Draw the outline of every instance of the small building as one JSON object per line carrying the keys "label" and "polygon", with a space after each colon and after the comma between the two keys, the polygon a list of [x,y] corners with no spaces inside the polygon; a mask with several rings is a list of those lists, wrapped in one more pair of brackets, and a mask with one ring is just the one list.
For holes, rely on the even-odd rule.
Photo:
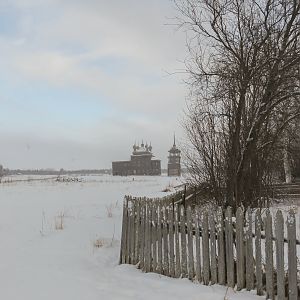
{"label": "small building", "polygon": [[177,147],[175,141],[175,134],[174,136],[174,142],[172,148],[167,152],[169,152],[168,161],[168,176],[181,176],[181,152]]}
{"label": "small building", "polygon": [[152,153],[152,148],[151,144],[149,145],[142,142],[140,146],[135,144],[133,146],[133,151],[131,157],[129,161],[118,161],[112,162],[112,174],[121,176],[138,175],[161,175],[161,160],[155,159]]}

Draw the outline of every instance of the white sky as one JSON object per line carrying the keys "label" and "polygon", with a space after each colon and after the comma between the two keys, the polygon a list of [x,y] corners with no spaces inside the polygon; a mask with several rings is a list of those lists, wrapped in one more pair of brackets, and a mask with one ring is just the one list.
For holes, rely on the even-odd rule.
{"label": "white sky", "polygon": [[162,167],[166,167],[167,152],[172,144],[174,131],[180,141],[183,135],[180,123],[187,93],[186,87],[182,82],[183,74],[168,75],[184,68],[182,61],[186,58],[185,33],[176,31],[175,27],[166,25],[174,22],[170,19],[177,14],[171,0],[117,0],[113,1],[97,0],[5,0],[0,2],[0,97],[2,116],[0,120],[0,135],[1,139],[0,162],[7,168],[45,168],[49,167],[70,169],[85,168],[110,168],[112,160],[127,160],[132,150],[132,144],[142,140],[152,142],[154,155],[162,160]]}

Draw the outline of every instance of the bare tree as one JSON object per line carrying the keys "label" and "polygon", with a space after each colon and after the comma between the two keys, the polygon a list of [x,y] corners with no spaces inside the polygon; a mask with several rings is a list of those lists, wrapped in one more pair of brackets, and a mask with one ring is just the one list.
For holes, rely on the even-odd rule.
{"label": "bare tree", "polygon": [[212,195],[219,203],[235,207],[239,205],[259,205],[266,187],[272,179],[273,169],[279,158],[277,150],[281,148],[285,129],[295,120],[299,121],[300,111],[299,99],[300,27],[300,1],[264,0],[174,0],[180,13],[179,24],[188,30],[189,36],[188,48],[190,53],[190,58],[187,62],[187,68],[190,75],[191,99],[188,106],[186,128],[192,147],[187,156],[193,181],[207,182]]}

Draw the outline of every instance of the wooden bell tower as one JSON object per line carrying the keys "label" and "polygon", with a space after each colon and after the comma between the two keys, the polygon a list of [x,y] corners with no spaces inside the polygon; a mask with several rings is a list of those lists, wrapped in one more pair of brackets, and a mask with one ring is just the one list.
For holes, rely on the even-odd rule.
{"label": "wooden bell tower", "polygon": [[168,176],[181,176],[181,163],[180,165],[181,157],[181,151],[177,148],[175,140],[175,133],[174,135],[174,140],[173,145],[169,151],[168,162]]}

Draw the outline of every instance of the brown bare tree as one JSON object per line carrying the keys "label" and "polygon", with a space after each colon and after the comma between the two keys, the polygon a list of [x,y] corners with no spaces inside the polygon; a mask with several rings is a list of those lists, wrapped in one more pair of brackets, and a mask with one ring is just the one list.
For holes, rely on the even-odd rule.
{"label": "brown bare tree", "polygon": [[299,123],[300,109],[299,101],[300,25],[300,1],[264,0],[174,0],[180,13],[179,24],[187,30],[189,39],[188,44],[190,58],[187,62],[187,67],[190,77],[191,96],[187,111],[186,129],[192,148],[187,153],[187,160],[193,182],[207,182],[207,188],[216,201],[220,204],[236,207],[240,205],[249,206],[261,205],[261,200],[267,186],[271,181],[279,158],[282,162],[282,151],[278,154],[281,148],[285,130],[295,119]]}

